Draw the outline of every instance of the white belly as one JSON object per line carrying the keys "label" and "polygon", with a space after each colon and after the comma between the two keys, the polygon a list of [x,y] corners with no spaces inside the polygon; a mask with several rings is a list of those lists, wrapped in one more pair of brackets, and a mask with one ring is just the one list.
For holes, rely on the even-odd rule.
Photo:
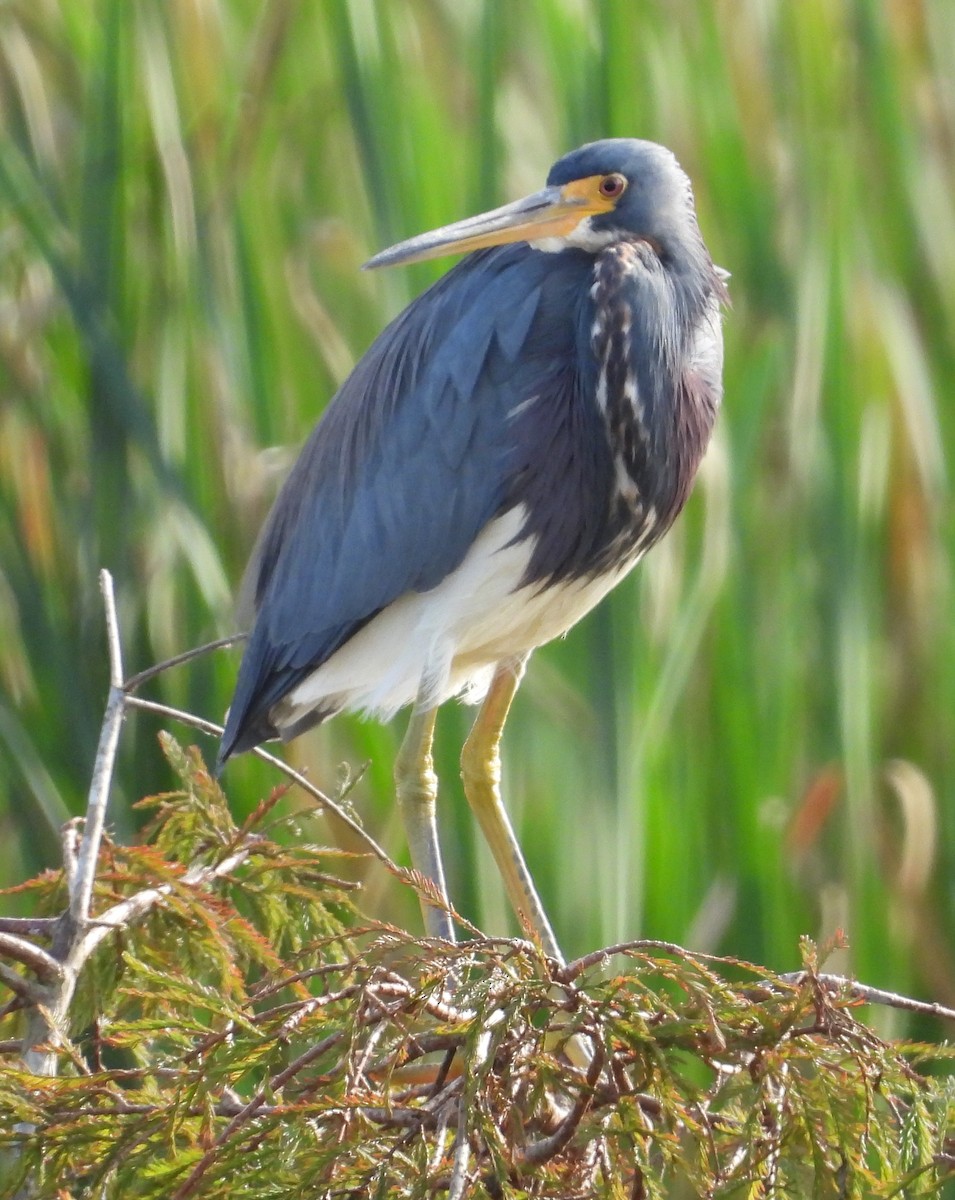
{"label": "white belly", "polygon": [[427,703],[438,704],[458,693],[475,702],[483,697],[497,663],[518,657],[568,631],[636,564],[636,556],[615,571],[596,578],[547,587],[519,587],[531,556],[533,540],[510,544],[524,525],[524,510],[519,506],[485,527],[459,567],[428,593],[405,593],[372,620],[276,706],[272,715],[279,729],[292,724],[317,707],[360,710],[386,720],[400,708],[415,701],[424,686]]}

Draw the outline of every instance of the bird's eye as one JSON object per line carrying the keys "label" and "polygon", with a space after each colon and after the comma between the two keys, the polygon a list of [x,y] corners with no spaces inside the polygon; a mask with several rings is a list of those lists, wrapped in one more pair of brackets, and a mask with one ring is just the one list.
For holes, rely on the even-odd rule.
{"label": "bird's eye", "polygon": [[627,181],[625,177],[619,174],[614,173],[603,177],[599,185],[598,189],[601,196],[608,199],[616,199],[624,192],[627,186]]}

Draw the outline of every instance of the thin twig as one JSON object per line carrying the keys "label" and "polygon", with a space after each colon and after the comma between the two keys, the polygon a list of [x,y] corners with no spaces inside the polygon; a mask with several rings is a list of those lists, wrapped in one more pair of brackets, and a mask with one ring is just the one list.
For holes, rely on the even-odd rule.
{"label": "thin twig", "polygon": [[110,683],[113,688],[122,689],[124,676],[120,632],[116,607],[112,575],[106,568],[100,570],[100,587],[104,598],[107,638],[110,666]]}
{"label": "thin twig", "polygon": [[126,702],[129,707],[138,709],[174,719],[213,737],[220,737],[223,731],[223,726],[180,709],[154,701],[144,699],[131,695],[125,695]]}
{"label": "thin twig", "polygon": [[122,685],[123,691],[128,695],[136,691],[140,686],[168,670],[184,664],[213,651],[231,646],[248,639],[248,633],[238,633],[215,640],[183,652],[147,668],[129,677]]}
{"label": "thin twig", "polygon": [[676,943],[655,939],[637,939],[618,943],[591,952],[557,969],[553,975],[559,983],[570,983],[586,970],[618,954],[631,954],[653,951],[659,951],[696,964],[711,963],[719,965],[733,965],[760,975],[768,974],[764,970],[743,960],[704,952],[690,951]]}
{"label": "thin twig", "polygon": [[[686,961],[720,965],[729,964],[763,974],[760,968],[741,960],[687,950],[674,943],[655,940],[636,940],[620,943],[589,953],[557,970],[554,977],[561,983],[570,983],[586,970],[617,954],[629,954],[650,951],[662,951]],[[847,989],[853,997],[872,1003],[955,1021],[955,1009],[933,1002],[925,1002],[881,989],[837,975],[812,973],[812,977],[832,991]],[[774,987],[781,983],[796,987],[802,985],[811,975],[805,971],[797,971],[765,979],[766,986]]]}
{"label": "thin twig", "polygon": [[[374,1106],[356,1104],[329,1109],[323,1100],[316,1115],[327,1120],[343,1113],[358,1114],[370,1121],[388,1128],[418,1128],[434,1124],[430,1115],[416,1108]],[[128,1102],[119,1099],[110,1104],[93,1105],[71,1109],[67,1119],[72,1120],[81,1117],[99,1118],[113,1116],[168,1116],[168,1105]],[[211,1111],[217,1116],[230,1117],[241,1111],[244,1106],[239,1099],[226,1097],[209,1107],[205,1105],[183,1105],[176,1110],[181,1116],[204,1117]],[[309,1103],[261,1105],[256,1113],[257,1117],[288,1116],[293,1120],[300,1120],[309,1114]],[[55,1129],[59,1122],[53,1117],[48,1123],[48,1129]],[[0,1042],[0,1054],[4,1051],[5,1043]]]}
{"label": "thin twig", "polygon": [[[413,884],[412,873],[395,863],[377,841],[368,834],[357,821],[306,777],[279,758],[260,747],[255,747],[250,753],[273,766],[308,793],[317,803],[331,812],[352,831],[392,874],[405,881]],[[221,725],[196,716],[186,711],[133,696],[127,696],[126,701],[129,706],[177,720],[212,736],[220,737],[224,729]]]}

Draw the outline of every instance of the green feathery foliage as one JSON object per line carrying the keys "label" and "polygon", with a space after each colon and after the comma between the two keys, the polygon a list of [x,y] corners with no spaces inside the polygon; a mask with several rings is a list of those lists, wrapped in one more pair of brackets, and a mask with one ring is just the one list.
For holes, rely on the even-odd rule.
{"label": "green feathery foliage", "polygon": [[[950,1055],[933,1048],[887,1044],[859,1021],[850,998],[821,985],[811,945],[798,984],[737,960],[695,955],[654,942],[611,948],[560,968],[527,941],[479,938],[458,947],[416,940],[396,929],[357,923],[339,852],[308,843],[309,813],[281,813],[277,791],[240,827],[196,751],[184,752],[169,738],[163,742],[182,789],[150,799],[149,841],[131,848],[108,845],[96,887],[94,916],[121,901],[162,889],[162,898],[100,947],[84,978],[56,1078],[27,1075],[10,1055],[0,1062],[1,1195],[12,1196],[27,1180],[34,1200],[148,1198],[385,1197],[477,1196],[644,1197],[934,1197],[954,1167],[946,1139],[955,1098],[950,1075],[923,1076],[918,1068],[944,1066]],[[51,872],[30,885],[42,909],[55,914],[65,901],[62,878]],[[185,882],[191,870],[215,868],[238,854],[240,863],[198,887]],[[274,836],[289,820],[301,828],[293,850]],[[16,1036],[17,1013],[6,1013],[0,1037]]]}

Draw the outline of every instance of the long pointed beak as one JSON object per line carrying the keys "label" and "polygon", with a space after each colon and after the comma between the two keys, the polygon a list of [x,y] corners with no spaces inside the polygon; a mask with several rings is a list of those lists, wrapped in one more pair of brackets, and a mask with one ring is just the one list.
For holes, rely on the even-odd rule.
{"label": "long pointed beak", "polygon": [[571,184],[563,187],[550,186],[520,200],[482,214],[419,235],[381,251],[364,264],[364,269],[415,262],[511,242],[530,241],[553,236],[564,236],[572,231],[583,218],[593,212],[603,211],[605,206],[594,204],[590,196],[582,193]]}

